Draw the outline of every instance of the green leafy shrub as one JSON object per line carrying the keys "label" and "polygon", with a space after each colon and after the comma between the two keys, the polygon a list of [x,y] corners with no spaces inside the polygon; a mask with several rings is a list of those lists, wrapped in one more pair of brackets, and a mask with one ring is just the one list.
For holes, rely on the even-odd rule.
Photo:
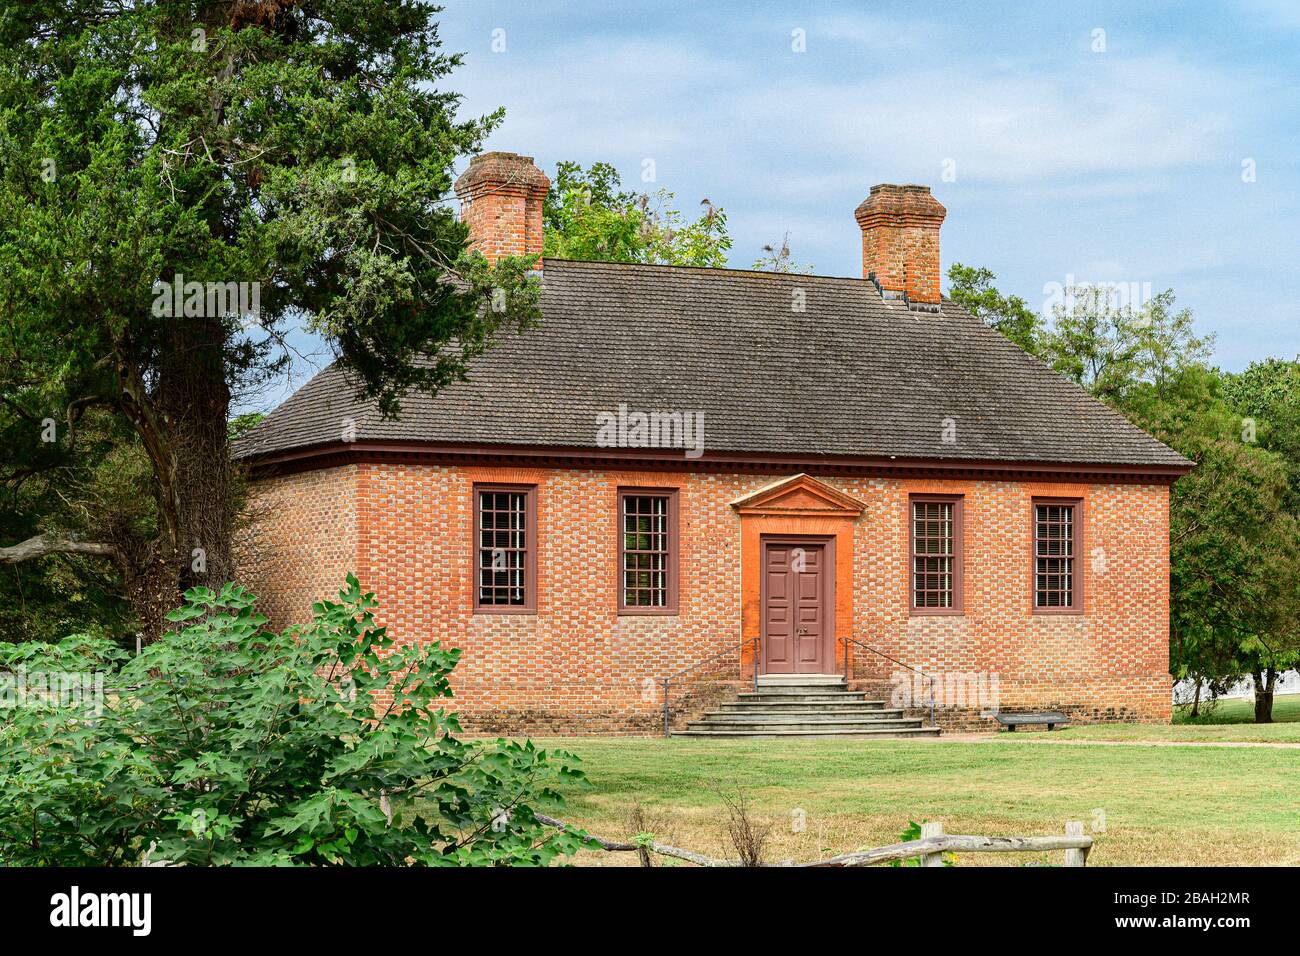
{"label": "green leafy shrub", "polygon": [[[311,623],[277,633],[266,630],[249,592],[228,584],[219,595],[202,588],[189,591],[166,636],[129,658],[107,641],[75,637],[56,645],[13,645],[0,650],[0,665],[10,684],[0,730],[0,865],[134,865],[144,861],[178,864],[435,865],[546,864],[583,846],[585,836],[548,829],[536,821],[531,804],[541,800],[563,803],[551,784],[584,779],[572,754],[539,750],[528,741],[459,741],[460,726],[444,706],[459,653],[438,643],[398,648],[373,619],[374,600],[350,575],[338,602],[313,605]],[[40,672],[111,672],[108,692],[70,705],[47,693],[16,693],[15,682]]]}

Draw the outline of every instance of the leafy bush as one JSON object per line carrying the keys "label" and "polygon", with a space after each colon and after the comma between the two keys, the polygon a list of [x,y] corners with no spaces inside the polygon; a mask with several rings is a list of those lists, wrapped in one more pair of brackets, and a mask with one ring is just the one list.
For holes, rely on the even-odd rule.
{"label": "leafy bush", "polygon": [[[581,847],[586,837],[545,828],[533,817],[532,801],[563,802],[550,784],[583,779],[571,754],[541,751],[528,742],[458,740],[459,724],[443,707],[459,651],[434,644],[398,648],[373,619],[374,600],[351,575],[338,603],[316,603],[309,625],[268,632],[249,592],[229,584],[218,595],[203,587],[186,593],[186,604],[170,614],[171,632],[130,659],[107,641],[74,636],[57,645],[15,645],[0,649],[0,669],[9,671],[8,705],[0,731],[0,865],[133,865],[143,861],[179,864],[437,865],[546,864]],[[90,695],[76,706],[30,689],[36,673],[110,671],[110,692]]]}

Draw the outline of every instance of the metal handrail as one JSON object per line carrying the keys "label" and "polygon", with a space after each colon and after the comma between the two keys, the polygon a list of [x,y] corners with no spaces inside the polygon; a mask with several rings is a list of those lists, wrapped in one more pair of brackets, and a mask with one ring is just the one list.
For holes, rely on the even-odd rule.
{"label": "metal handrail", "polygon": [[846,637],[838,639],[845,643],[844,670],[846,685],[850,676],[850,664],[847,644],[852,643],[881,657],[897,665],[905,668],[924,677],[929,683],[929,714],[931,727],[937,726],[935,718],[935,703],[934,678],[917,668],[896,659],[873,647],[855,639]]}
{"label": "metal handrail", "polygon": [[[748,644],[757,644],[758,638],[752,638],[741,642],[737,647],[725,650],[695,663],[675,673],[659,679],[663,689],[663,717],[664,737],[670,737],[670,704],[669,699],[670,685],[672,681],[705,665],[730,655],[739,650],[743,662],[743,650]],[[756,692],[759,667],[759,662],[755,656],[753,671],[753,687]],[[756,646],[756,656],[759,651]]]}

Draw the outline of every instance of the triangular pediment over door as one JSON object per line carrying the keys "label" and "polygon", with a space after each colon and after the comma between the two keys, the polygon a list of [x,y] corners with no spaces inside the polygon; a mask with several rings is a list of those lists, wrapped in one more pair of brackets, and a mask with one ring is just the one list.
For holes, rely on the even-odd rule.
{"label": "triangular pediment over door", "polygon": [[762,487],[732,502],[731,506],[740,514],[789,515],[836,517],[855,517],[863,512],[864,504],[856,499],[807,474],[800,473]]}

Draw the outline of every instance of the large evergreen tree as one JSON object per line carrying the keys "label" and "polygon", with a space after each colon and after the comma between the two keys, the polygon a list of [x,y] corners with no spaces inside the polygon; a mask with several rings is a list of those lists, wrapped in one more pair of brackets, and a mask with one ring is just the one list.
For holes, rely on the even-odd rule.
{"label": "large evergreen tree", "polygon": [[466,361],[487,346],[502,323],[527,321],[536,306],[525,260],[487,261],[464,253],[466,232],[447,203],[457,160],[474,151],[498,117],[459,120],[457,96],[441,86],[459,59],[440,50],[434,8],[416,0],[52,0],[38,4],[0,0],[0,424],[7,481],[66,465],[78,424],[88,413],[108,415],[145,458],[153,520],[99,524],[97,541],[53,511],[33,521],[40,532],[0,550],[7,563],[63,552],[113,559],[146,635],[157,635],[162,613],[178,602],[179,587],[202,583],[217,587],[232,574],[231,534],[235,491],[226,431],[233,397],[283,371],[285,330],[299,321],[328,341],[360,390],[394,414],[408,389],[434,390],[464,373]]}

